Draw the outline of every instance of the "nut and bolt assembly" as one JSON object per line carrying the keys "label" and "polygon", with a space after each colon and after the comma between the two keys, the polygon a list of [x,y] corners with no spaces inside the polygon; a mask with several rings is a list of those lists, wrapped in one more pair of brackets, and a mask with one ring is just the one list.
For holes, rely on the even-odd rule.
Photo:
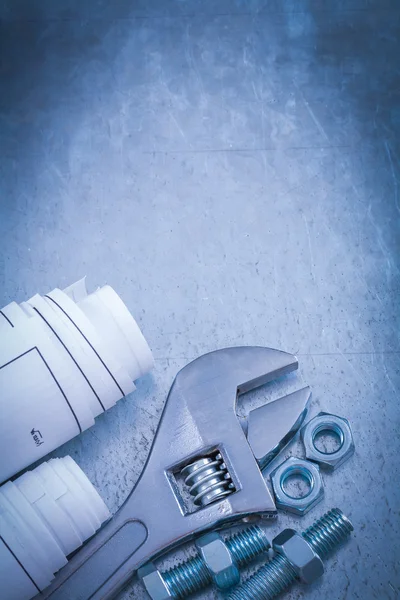
{"label": "nut and bolt assembly", "polygon": [[224,540],[217,533],[212,532],[201,537],[196,542],[199,553],[176,567],[161,573],[151,562],[139,570],[139,576],[142,580],[152,600],[181,599],[199,591],[213,583],[220,589],[228,589],[239,583],[239,569],[245,566],[270,548],[270,544],[262,529],[257,526],[253,526]]}
{"label": "nut and bolt assembly", "polygon": [[322,559],[326,557],[350,536],[353,526],[339,509],[332,509],[310,527],[301,535],[290,529],[285,530],[273,540],[273,547],[276,553],[274,558],[259,570],[243,584],[231,593],[228,600],[271,600],[289,588],[298,579],[306,583],[311,583],[323,574],[323,568]]}

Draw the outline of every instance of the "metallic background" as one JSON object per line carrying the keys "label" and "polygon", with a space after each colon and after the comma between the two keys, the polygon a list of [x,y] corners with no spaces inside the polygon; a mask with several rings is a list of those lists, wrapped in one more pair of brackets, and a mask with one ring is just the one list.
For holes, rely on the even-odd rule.
{"label": "metallic background", "polygon": [[[325,578],[310,588],[296,587],[287,598],[376,599],[399,598],[400,502],[399,467],[399,362],[400,206],[399,3],[394,0],[202,0],[61,0],[11,0],[1,3],[0,182],[0,305],[69,284],[87,273],[89,288],[106,283],[113,285],[138,320],[154,352],[157,366],[152,376],[139,381],[137,391],[99,419],[95,426],[54,454],[71,454],[94,482],[111,509],[116,511],[137,479],[146,458],[168,389],[177,370],[200,354],[225,345],[250,344],[268,345],[299,354],[299,373],[249,399],[250,405],[306,383],[313,388],[313,414],[323,409],[349,417],[357,444],[354,458],[332,475],[325,475],[326,499],[302,520],[280,514],[278,521],[267,527],[270,537],[286,525],[306,526],[326,509],[338,505],[352,518],[356,531],[349,545],[329,561]],[[142,600],[147,596],[136,582],[121,597]],[[217,598],[211,590],[200,598]],[[302,449],[296,443],[286,455]]]}

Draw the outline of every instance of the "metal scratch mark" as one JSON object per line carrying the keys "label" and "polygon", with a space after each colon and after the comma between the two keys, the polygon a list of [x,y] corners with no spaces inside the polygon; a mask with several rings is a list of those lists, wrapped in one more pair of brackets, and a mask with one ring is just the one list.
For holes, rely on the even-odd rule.
{"label": "metal scratch mark", "polygon": [[311,275],[314,282],[315,284],[315,280],[314,269],[315,265],[312,246],[311,241],[310,233],[307,219],[303,213],[302,215],[305,225],[307,234],[309,250],[310,258]]}
{"label": "metal scratch mark", "polygon": [[[362,500],[360,501],[364,504],[369,514],[369,506],[366,500],[365,495],[362,494],[360,489],[356,482],[355,478],[354,477],[350,471],[349,475],[349,479],[350,478],[354,486],[357,491],[357,496]],[[380,530],[381,526],[377,521],[372,511],[372,515],[369,515],[371,519],[374,523],[376,527]],[[386,571],[386,567],[387,569],[386,563],[383,559],[380,553],[375,554],[379,559],[383,566]]]}
{"label": "metal scratch mark", "polygon": [[394,199],[396,208],[399,213],[400,213],[400,208],[398,196],[398,183],[394,168],[392,157],[389,145],[387,140],[385,140],[385,145],[386,153],[387,153],[390,165],[393,182],[394,188]]}
{"label": "metal scratch mark", "polygon": [[187,141],[186,135],[185,134],[176,118],[171,111],[168,111],[168,114],[175,124],[180,134],[185,141]]}
{"label": "metal scratch mark", "polygon": [[[361,277],[357,269],[354,272],[355,277],[364,285],[366,286],[368,292],[377,299],[381,306],[385,306],[381,298],[375,290],[367,284],[365,277]],[[360,254],[360,258],[362,261],[364,267],[364,260]]]}
{"label": "metal scratch mark", "polygon": [[386,378],[396,397],[396,399],[399,395],[398,391],[395,386],[387,370],[384,357],[382,357],[382,365],[385,377]]}
{"label": "metal scratch mark", "polygon": [[278,196],[280,197],[278,198],[282,198],[292,193],[292,192],[300,190],[306,188],[304,187],[309,187],[309,185],[313,180],[318,179],[320,178],[321,174],[322,173],[318,171],[317,173],[313,175],[305,181],[290,188]]}
{"label": "metal scratch mark", "polygon": [[390,252],[387,248],[382,238],[382,232],[380,228],[372,217],[372,205],[370,201],[367,211],[367,215],[368,219],[373,227],[377,233],[377,239],[378,245],[382,253],[385,260],[387,266],[386,273],[386,277],[388,284],[392,277],[392,270],[399,272],[397,265],[393,262],[392,257]]}
{"label": "metal scratch mark", "polygon": [[266,145],[265,124],[265,120],[264,105],[262,101],[261,103],[261,113],[262,135],[262,145],[264,149],[262,152],[262,157],[264,169],[264,174],[266,186],[268,184],[267,163],[266,153],[265,151]]}
{"label": "metal scratch mark", "polygon": [[253,91],[256,101],[260,101],[260,97],[259,99],[258,95],[255,85],[254,80],[252,80],[252,85]]}
{"label": "metal scratch mark", "polygon": [[372,390],[372,383],[368,384],[367,382],[358,370],[352,364],[346,357],[341,350],[337,347],[337,350],[340,355],[348,365],[355,374],[357,378],[358,379],[367,387],[371,388]]}
{"label": "metal scratch mark", "polygon": [[205,154],[204,163],[205,175],[209,176],[208,175],[209,173],[208,166],[208,154]]}
{"label": "metal scratch mark", "polygon": [[297,89],[306,108],[310,116],[321,134],[330,144],[330,140],[324,129],[322,125],[316,116],[309,103],[304,96],[303,92],[296,86]]}
{"label": "metal scratch mark", "polygon": [[278,293],[277,286],[278,288],[277,280],[277,276],[276,259],[276,255],[274,250],[272,251],[273,259],[273,287],[275,296],[278,297]]}
{"label": "metal scratch mark", "polygon": [[190,36],[190,23],[188,23],[186,29],[186,44],[185,53],[186,59],[194,74],[198,82],[201,96],[201,100],[205,99],[206,97],[203,81],[194,58]]}

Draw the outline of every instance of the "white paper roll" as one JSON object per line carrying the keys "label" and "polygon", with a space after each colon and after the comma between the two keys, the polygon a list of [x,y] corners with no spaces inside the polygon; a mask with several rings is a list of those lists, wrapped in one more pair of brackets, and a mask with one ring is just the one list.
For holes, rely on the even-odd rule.
{"label": "white paper roll", "polygon": [[4,595],[4,600],[29,600],[37,594],[40,590],[18,560],[11,550],[1,538],[0,540],[0,589]]}
{"label": "white paper roll", "polygon": [[110,286],[106,285],[95,292],[99,299],[108,309],[119,328],[121,334],[125,339],[131,351],[133,357],[139,366],[139,370],[132,377],[134,380],[147,373],[154,367],[154,360],[150,349],[140,329],[122,300]]}
{"label": "white paper roll", "polygon": [[[59,459],[53,459],[40,465],[31,474],[38,477],[47,492],[70,519],[74,529],[78,532],[80,539],[79,545],[91,536],[110,516],[108,509],[98,493],[85,474],[70,456]],[[24,476],[16,480],[16,485]],[[73,547],[73,551],[79,546]]]}
{"label": "white paper roll", "polygon": [[57,474],[61,478],[63,482],[79,504],[81,511],[85,514],[93,529],[93,534],[101,526],[101,522],[97,515],[96,510],[91,504],[90,497],[88,497],[86,493],[76,478],[66,467],[63,460],[59,459],[52,459],[47,463]]}
{"label": "white paper roll", "polygon": [[[47,337],[51,339],[53,347],[53,352],[57,352],[58,361],[53,368],[53,372],[58,379],[63,376],[63,371],[68,372],[68,377],[63,377],[66,381],[64,388],[68,396],[69,402],[71,404],[83,431],[94,424],[94,417],[90,407],[90,400],[95,393],[84,371],[85,365],[81,363],[84,361],[84,355],[78,351],[75,340],[71,332],[58,317],[41,296],[36,295],[27,302],[35,309],[37,317],[41,322],[43,328],[45,328]],[[48,360],[48,356],[44,357]]]}
{"label": "white paper roll", "polygon": [[45,298],[64,324],[71,332],[81,352],[83,352],[85,357],[83,361],[85,372],[97,394],[91,402],[92,413],[96,415],[113,406],[122,396],[128,393],[122,385],[126,385],[128,390],[133,391],[134,385],[126,372],[122,382],[119,367],[102,345],[95,330],[80,309],[60,290],[52,290]]}
{"label": "white paper roll", "polygon": [[[57,570],[67,563],[67,559],[62,547],[66,540],[71,553],[94,533],[109,516],[108,509],[84,473],[70,456],[62,459],[54,459],[21,476],[13,483],[9,482],[0,488],[0,597],[5,600],[29,600],[50,584]],[[70,536],[71,531],[79,530],[81,535]],[[71,524],[69,530],[65,523]]]}
{"label": "white paper roll", "polygon": [[111,349],[113,354],[124,367],[133,381],[138,377],[139,367],[136,358],[132,358],[129,346],[126,342],[110,312],[104,304],[100,300],[98,292],[89,295],[78,303],[78,307],[84,312],[87,317],[99,332],[107,347]]}
{"label": "white paper roll", "polygon": [[77,464],[70,456],[63,457],[63,464],[74,476],[79,482],[81,486],[84,490],[90,502],[90,504],[95,511],[97,516],[101,523],[105,522],[111,515],[106,505],[99,494],[80,467]]}
{"label": "white paper roll", "polygon": [[90,537],[95,533],[96,529],[91,522],[84,507],[83,511],[78,497],[73,493],[56,472],[47,462],[38,467],[35,471],[41,478],[46,489],[57,503],[60,508],[67,514],[70,519],[82,542]]}
{"label": "white paper roll", "polygon": [[0,535],[11,550],[14,555],[23,566],[36,585],[41,590],[48,586],[54,576],[46,563],[46,555],[42,550],[38,542],[19,514],[13,507],[11,503],[0,494],[0,505],[2,509],[2,513],[0,516]]}
{"label": "white paper roll", "polygon": [[64,369],[60,368],[57,350],[44,333],[42,323],[35,318],[25,320],[23,331],[16,327],[8,334],[3,345],[3,336],[0,340],[0,409],[1,413],[0,428],[0,481],[7,479],[30,463],[35,461],[76,435],[83,429],[71,404],[71,395],[66,388],[73,383],[67,362]]}
{"label": "white paper roll", "polygon": [[107,286],[88,296],[83,281],[68,287],[66,293],[56,289],[43,297],[36,295],[19,306],[11,302],[0,314],[0,425],[0,482],[4,481],[92,425],[96,416],[111,407],[122,397],[135,389],[133,380],[148,371],[153,365],[151,352],[136,323],[123,303],[112,289]]}
{"label": "white paper roll", "polygon": [[24,474],[15,481],[15,484],[31,504],[33,508],[46,524],[49,530],[57,541],[65,554],[67,556],[81,546],[83,540],[79,535],[73,525],[69,517],[57,503],[44,486],[42,481],[36,473],[33,471]]}
{"label": "white paper roll", "polygon": [[1,309],[0,314],[0,332],[3,328],[6,336],[7,334],[7,330],[10,331],[9,327],[14,328],[17,321],[18,320],[26,318],[27,316],[18,304],[14,302],[12,302]]}
{"label": "white paper roll", "polygon": [[[112,349],[101,336],[101,331],[97,330],[79,307],[66,292],[55,289],[46,295],[67,317],[85,342],[88,349],[90,348],[102,365],[103,369],[102,373],[104,378],[109,377],[113,384],[112,391],[115,395],[115,387],[118,391],[116,402],[124,395],[131,393],[135,388],[133,381],[130,377],[124,366],[118,362],[117,357],[113,354]],[[87,293],[83,294],[81,289],[83,284],[79,284],[79,294],[75,294],[81,302],[87,295]],[[70,287],[75,290],[75,285]]]}
{"label": "white paper roll", "polygon": [[57,542],[49,531],[47,527],[18,488],[18,487],[11,482],[8,482],[0,488],[0,493],[7,499],[23,520],[26,526],[33,534],[38,541],[40,548],[43,553],[44,560],[53,573],[59,570],[67,561],[65,556]]}

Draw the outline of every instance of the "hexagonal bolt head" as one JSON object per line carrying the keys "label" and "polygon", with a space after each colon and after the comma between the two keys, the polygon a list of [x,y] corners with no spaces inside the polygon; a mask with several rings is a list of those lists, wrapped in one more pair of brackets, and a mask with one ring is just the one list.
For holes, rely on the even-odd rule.
{"label": "hexagonal bolt head", "polygon": [[[348,420],[342,417],[323,412],[321,412],[302,428],[301,435],[305,448],[306,456],[308,459],[317,463],[323,468],[327,470],[332,471],[340,466],[351,457],[355,449],[354,441],[352,431]],[[337,434],[341,444],[338,450],[332,453],[321,452],[315,445],[315,437],[323,431],[330,431]]]}
{"label": "hexagonal bolt head", "polygon": [[221,590],[226,590],[238,584],[240,579],[239,569],[235,563],[231,554],[223,540],[217,532],[210,532],[196,540],[196,546],[210,573],[216,586]]}
{"label": "hexagonal bolt head", "polygon": [[324,569],[323,564],[321,559],[306,540],[294,530],[290,529],[283,530],[274,540],[272,544],[275,551],[280,554],[284,555],[296,571],[300,580],[308,584],[310,584],[323,575]]}
{"label": "hexagonal bolt head", "polygon": [[174,597],[170,592],[161,574],[154,564],[150,562],[145,565],[138,570],[138,576],[142,581],[148,593],[152,600],[167,600]]}
{"label": "hexagonal bolt head", "polygon": [[[324,495],[324,491],[322,479],[317,465],[307,460],[295,457],[289,457],[271,473],[270,478],[274,493],[277,508],[302,516],[312,509],[317,503],[321,501]],[[296,474],[304,477],[310,483],[310,490],[307,495],[300,497],[294,497],[289,495],[285,490],[284,486],[287,479],[291,476]]]}

